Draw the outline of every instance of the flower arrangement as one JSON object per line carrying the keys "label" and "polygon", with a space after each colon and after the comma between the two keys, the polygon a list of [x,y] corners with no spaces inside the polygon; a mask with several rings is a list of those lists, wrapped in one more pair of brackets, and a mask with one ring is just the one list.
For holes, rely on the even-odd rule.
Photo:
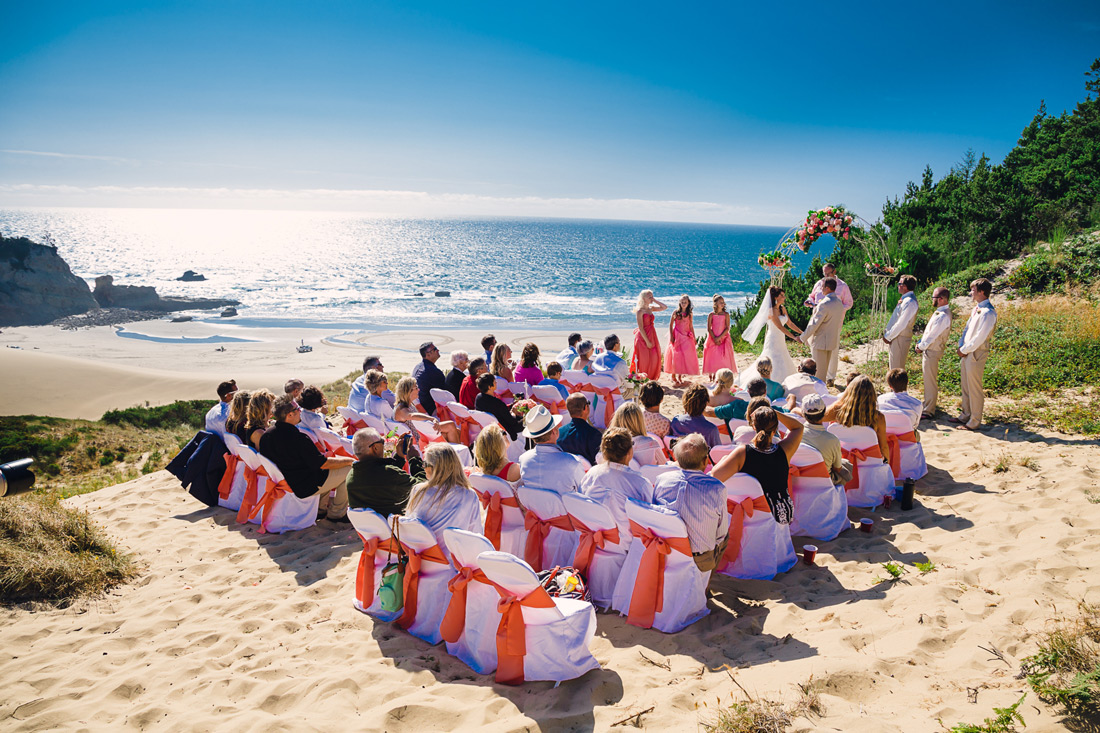
{"label": "flower arrangement", "polygon": [[811,245],[824,234],[832,234],[838,239],[849,239],[850,229],[853,222],[853,216],[842,207],[829,206],[819,210],[810,210],[802,226],[797,229],[792,239],[794,244],[804,252],[808,251]]}
{"label": "flower arrangement", "polygon": [[389,458],[393,457],[396,453],[397,444],[399,439],[395,428],[389,431],[383,438],[384,441],[383,448],[384,457]]}
{"label": "flower arrangement", "polygon": [[792,263],[791,256],[780,250],[761,254],[758,258],[758,262],[760,266],[766,269],[782,269],[787,270],[791,269]]}
{"label": "flower arrangement", "polygon": [[512,412],[521,418],[525,417],[530,410],[534,408],[537,404],[535,401],[528,399],[523,399],[515,402],[512,406]]}
{"label": "flower arrangement", "polygon": [[865,262],[865,268],[866,274],[870,276],[887,276],[892,277],[898,272],[898,268],[896,267],[881,263],[871,262]]}

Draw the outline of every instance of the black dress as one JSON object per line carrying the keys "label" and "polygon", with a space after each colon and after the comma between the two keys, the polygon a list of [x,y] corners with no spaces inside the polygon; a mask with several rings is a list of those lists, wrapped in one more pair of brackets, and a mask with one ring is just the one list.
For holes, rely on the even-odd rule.
{"label": "black dress", "polygon": [[793,517],[793,506],[788,487],[789,477],[789,463],[785,452],[779,445],[773,445],[770,451],[762,452],[749,443],[746,447],[744,464],[741,470],[757,479],[761,485],[766,499],[776,522],[783,524],[790,524]]}

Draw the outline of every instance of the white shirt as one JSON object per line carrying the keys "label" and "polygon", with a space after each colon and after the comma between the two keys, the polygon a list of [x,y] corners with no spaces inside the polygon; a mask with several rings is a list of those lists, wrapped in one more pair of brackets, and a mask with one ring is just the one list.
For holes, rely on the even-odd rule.
{"label": "white shirt", "polygon": [[[349,395],[348,402],[348,407],[359,412],[366,412],[365,403],[369,393],[365,384],[365,375],[362,375],[353,382]],[[381,393],[386,402],[392,407],[395,405],[395,395],[391,390],[387,389]]]}
{"label": "white shirt", "polygon": [[572,362],[577,357],[577,353],[574,347],[569,347],[558,354],[555,359],[564,369],[568,369]]}
{"label": "white shirt", "polygon": [[[837,283],[835,294],[842,302],[846,311],[851,309],[854,303],[849,286],[845,282],[833,276]],[[816,282],[806,302],[811,306],[816,306],[825,296],[823,289],[824,277]]]}
{"label": "white shirt", "polygon": [[312,432],[320,430],[329,430],[330,428],[323,415],[313,411],[302,408],[300,414],[300,426],[304,426]]}
{"label": "white shirt", "polygon": [[786,389],[789,394],[794,394],[799,404],[804,397],[810,394],[817,394],[823,396],[828,395],[828,389],[825,383],[816,377],[800,372],[790,375],[782,382],[782,386]]}
{"label": "white shirt", "polygon": [[629,374],[629,364],[617,354],[613,352],[605,352],[598,355],[593,358],[593,366],[595,371],[609,373],[613,374],[621,385],[621,384]]}
{"label": "white shirt", "polygon": [[563,450],[555,444],[539,444],[522,454],[519,459],[522,481],[524,486],[547,489],[562,494],[577,491],[585,475],[585,469],[578,457]]}
{"label": "white shirt", "polygon": [[205,430],[220,435],[224,435],[225,431],[225,426],[230,406],[230,402],[219,401],[206,413],[205,420]]}
{"label": "white shirt", "polygon": [[922,351],[926,351],[933,344],[950,328],[951,322],[950,305],[945,305],[937,308],[927,323],[922,336],[916,347]]}
{"label": "white shirt", "polygon": [[968,320],[965,330],[958,343],[958,347],[965,355],[972,353],[985,344],[993,330],[997,319],[997,314],[991,302],[987,299],[974,307]]}
{"label": "white shirt", "polygon": [[619,530],[620,542],[623,546],[629,546],[630,531],[625,506],[628,498],[651,504],[654,500],[654,491],[653,484],[638,472],[622,464],[608,462],[592,468],[585,476],[580,488],[581,493],[605,506],[610,512]]}
{"label": "white shirt", "polygon": [[922,401],[904,392],[894,392],[890,391],[879,395],[878,400],[879,409],[896,411],[904,413],[910,420],[914,429],[918,427],[922,410]]}
{"label": "white shirt", "polygon": [[892,341],[907,333],[911,335],[913,326],[919,307],[915,293],[907,292],[901,298],[897,304],[886,326],[884,337]]}
{"label": "white shirt", "polygon": [[394,410],[383,397],[368,394],[363,412],[370,414],[380,419],[393,421],[394,417]]}

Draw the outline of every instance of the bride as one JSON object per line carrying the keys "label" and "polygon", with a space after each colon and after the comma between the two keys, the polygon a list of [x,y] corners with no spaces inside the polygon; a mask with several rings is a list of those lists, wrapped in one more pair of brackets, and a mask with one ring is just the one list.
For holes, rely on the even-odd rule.
{"label": "bride", "polygon": [[[767,328],[761,357],[768,356],[772,363],[771,381],[782,383],[784,379],[797,371],[795,362],[789,353],[785,340],[789,338],[795,341],[802,331],[789,317],[784,306],[786,295],[783,288],[769,287],[755,317],[742,334],[742,338],[749,343],[754,343],[766,323]],[[742,372],[740,384],[745,387],[750,380],[760,376],[754,364]]]}

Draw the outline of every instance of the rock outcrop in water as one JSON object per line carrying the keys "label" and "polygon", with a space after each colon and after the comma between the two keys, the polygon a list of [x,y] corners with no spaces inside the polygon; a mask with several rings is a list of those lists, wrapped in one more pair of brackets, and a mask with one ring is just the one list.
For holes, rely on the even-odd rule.
{"label": "rock outcrop in water", "polygon": [[6,238],[0,235],[0,326],[42,325],[63,317],[87,312],[99,307],[85,281],[72,273],[68,265],[58,254],[55,247],[35,243],[26,238]]}
{"label": "rock outcrop in water", "polygon": [[99,306],[168,312],[193,309],[209,309],[240,305],[239,301],[228,299],[187,298],[163,298],[157,294],[155,288],[148,286],[136,286],[114,285],[112,275],[104,275],[96,278],[93,294]]}

